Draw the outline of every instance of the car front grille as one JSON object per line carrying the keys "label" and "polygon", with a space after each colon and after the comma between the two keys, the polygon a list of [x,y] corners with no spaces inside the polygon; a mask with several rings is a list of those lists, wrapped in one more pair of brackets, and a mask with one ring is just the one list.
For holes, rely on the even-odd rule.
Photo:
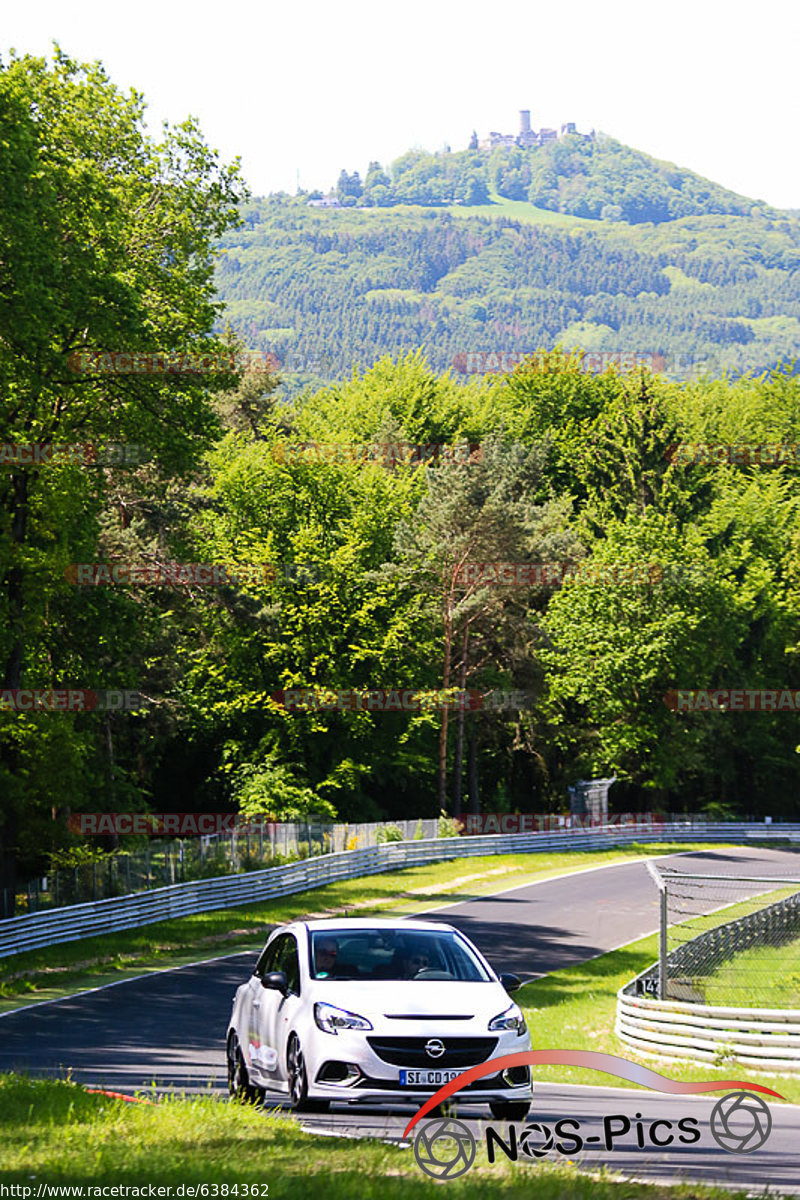
{"label": "car front grille", "polygon": [[482,1063],[491,1058],[497,1044],[497,1037],[454,1037],[446,1036],[434,1039],[444,1044],[444,1053],[437,1057],[428,1053],[425,1047],[430,1038],[422,1037],[367,1037],[367,1042],[378,1057],[389,1064],[411,1068],[421,1067],[440,1068],[464,1068]]}

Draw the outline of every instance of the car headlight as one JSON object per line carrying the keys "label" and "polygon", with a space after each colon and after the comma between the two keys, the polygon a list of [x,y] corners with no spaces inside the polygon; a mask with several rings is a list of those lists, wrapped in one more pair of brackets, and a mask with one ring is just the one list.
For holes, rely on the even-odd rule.
{"label": "car headlight", "polygon": [[526,1025],[522,1012],[516,1004],[512,1004],[511,1006],[490,1020],[488,1026],[489,1030],[496,1031],[515,1031],[521,1037],[526,1031]]}
{"label": "car headlight", "polygon": [[323,1002],[317,1002],[314,1006],[314,1016],[316,1024],[321,1030],[336,1035],[340,1029],[372,1030],[373,1026],[366,1018]]}

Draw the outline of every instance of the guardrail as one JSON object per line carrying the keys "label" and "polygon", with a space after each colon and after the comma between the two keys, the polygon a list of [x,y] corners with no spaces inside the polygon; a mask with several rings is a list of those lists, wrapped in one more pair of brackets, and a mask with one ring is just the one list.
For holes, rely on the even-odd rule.
{"label": "guardrail", "polygon": [[627,986],[618,992],[616,1031],[620,1039],[647,1057],[666,1059],[682,1058],[721,1066],[728,1060],[770,1071],[800,1071],[800,1010],[753,1009],[704,1005],[686,1001],[659,1000],[646,996],[635,996],[626,991]]}
{"label": "guardrail", "polygon": [[690,991],[692,969],[701,966],[706,971],[755,944],[763,944],[768,936],[785,941],[797,936],[800,892],[702,933],[667,955],[665,963],[655,963],[618,991],[616,1031],[621,1040],[646,1056],[664,1059],[682,1058],[721,1066],[728,1059],[745,1065],[773,1071],[800,1072],[800,1010],[708,1005],[686,997],[661,999],[649,994],[666,987]]}
{"label": "guardrail", "polygon": [[[708,841],[734,842],[757,836],[763,825],[738,823],[692,823],[665,824],[646,831],[640,826],[608,826],[600,830],[572,830],[562,833],[503,834],[388,843],[359,850],[347,851],[254,872],[178,884],[143,892],[7,919],[0,921],[0,958],[29,950],[208,911],[252,903],[317,888],[339,880],[380,873],[436,861],[483,855],[611,848],[639,841],[655,842]],[[785,837],[800,837],[800,825],[785,825]]]}

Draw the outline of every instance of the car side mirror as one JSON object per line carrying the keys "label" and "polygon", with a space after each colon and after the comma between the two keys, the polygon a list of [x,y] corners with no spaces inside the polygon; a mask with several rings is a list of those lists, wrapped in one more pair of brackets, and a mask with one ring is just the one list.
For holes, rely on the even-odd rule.
{"label": "car side mirror", "polygon": [[521,987],[521,981],[514,973],[505,973],[500,975],[500,982],[507,993],[511,993],[517,990]]}
{"label": "car side mirror", "polygon": [[266,974],[261,978],[262,987],[266,989],[278,990],[284,996],[288,994],[288,980],[285,972],[281,971],[274,971]]}

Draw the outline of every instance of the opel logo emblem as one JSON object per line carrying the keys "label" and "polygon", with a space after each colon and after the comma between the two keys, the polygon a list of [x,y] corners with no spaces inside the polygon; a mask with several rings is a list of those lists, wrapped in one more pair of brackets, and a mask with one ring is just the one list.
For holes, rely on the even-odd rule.
{"label": "opel logo emblem", "polygon": [[425,1050],[429,1057],[436,1059],[440,1058],[445,1052],[445,1047],[443,1042],[437,1038],[430,1038],[425,1045]]}

